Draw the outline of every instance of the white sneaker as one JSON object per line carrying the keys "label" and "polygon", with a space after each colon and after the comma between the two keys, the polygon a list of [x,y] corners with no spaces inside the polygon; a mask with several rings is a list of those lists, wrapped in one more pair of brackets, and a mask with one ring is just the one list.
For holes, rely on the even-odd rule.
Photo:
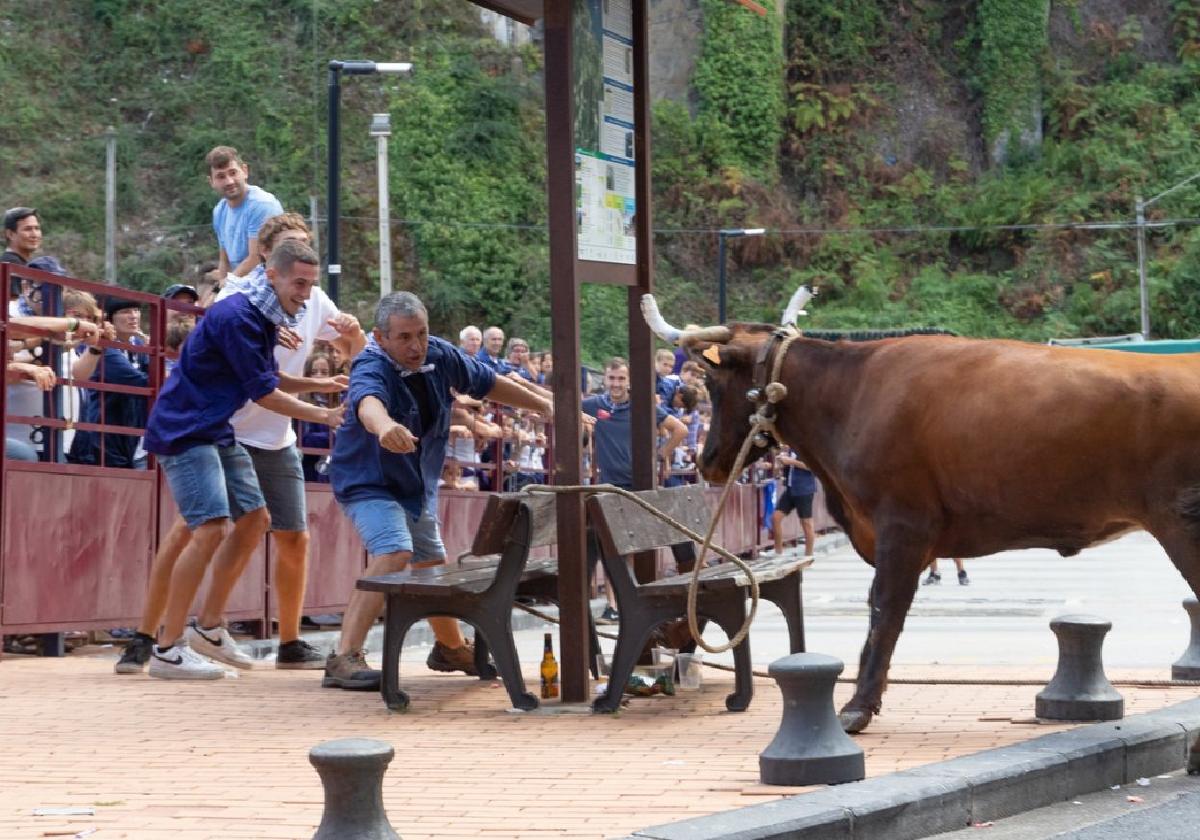
{"label": "white sneaker", "polygon": [[225,678],[225,669],[192,650],[186,640],[181,640],[165,651],[155,644],[149,662],[148,675],[155,678],[173,680],[213,680]]}
{"label": "white sneaker", "polygon": [[202,629],[194,622],[185,629],[184,638],[185,642],[202,655],[242,669],[252,669],[254,664],[253,658],[241,651],[228,631],[223,625],[213,629]]}

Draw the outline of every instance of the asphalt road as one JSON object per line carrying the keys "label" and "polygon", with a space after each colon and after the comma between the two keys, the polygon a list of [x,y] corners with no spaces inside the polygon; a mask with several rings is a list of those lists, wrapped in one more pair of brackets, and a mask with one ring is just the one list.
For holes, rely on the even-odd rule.
{"label": "asphalt road", "polygon": [[[1058,615],[1089,612],[1113,620],[1113,629],[1106,638],[1104,653],[1106,668],[1151,667],[1160,669],[1162,679],[1170,678],[1170,666],[1187,648],[1190,624],[1180,601],[1192,593],[1154,539],[1140,532],[1067,558],[1048,550],[1014,551],[965,561],[971,585],[961,587],[955,579],[953,562],[941,561],[942,584],[920,587],[895,653],[894,665],[958,664],[963,665],[1037,666],[1035,677],[1054,671],[1058,649],[1048,623]],[[850,666],[856,663],[867,629],[866,595],[874,572],[845,544],[829,554],[820,554],[804,578],[807,646],[810,651],[834,655]],[[762,667],[789,653],[785,622],[773,605],[763,601],[751,638],[753,661]],[[541,658],[542,630],[532,629],[515,633],[522,661],[537,661]],[[725,640],[719,629],[710,629],[706,637],[711,643]],[[732,662],[732,653],[708,657],[710,661]],[[601,641],[606,651],[614,643]]]}
{"label": "asphalt road", "polygon": [[1145,840],[1189,840],[1200,837],[1200,777],[1190,777],[1178,772],[1144,780],[1145,786],[1131,785],[1099,792],[978,827],[937,835],[937,840],[975,840],[984,836],[989,840]]}
{"label": "asphalt road", "polygon": [[[1053,667],[1057,659],[1056,643],[1048,625],[1051,618],[1068,613],[1090,613],[1112,620],[1113,628],[1105,640],[1104,656],[1107,667],[1161,667],[1167,679],[1170,665],[1187,647],[1190,625],[1180,602],[1192,592],[1153,538],[1140,532],[1067,558],[1048,550],[1013,551],[965,561],[971,585],[959,586],[950,560],[939,561],[942,583],[920,587],[895,653],[894,664],[1035,665]],[[822,557],[804,574],[807,649],[832,655],[848,663],[856,662],[867,630],[866,596],[874,571],[847,547]],[[754,662],[768,662],[788,652],[783,620],[770,604],[764,604],[752,637]]]}

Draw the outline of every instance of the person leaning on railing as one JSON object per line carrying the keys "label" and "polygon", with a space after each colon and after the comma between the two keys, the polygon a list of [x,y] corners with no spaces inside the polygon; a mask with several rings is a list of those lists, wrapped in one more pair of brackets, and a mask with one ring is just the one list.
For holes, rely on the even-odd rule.
{"label": "person leaning on railing", "polygon": [[[72,377],[78,381],[145,388],[149,383],[149,358],[146,354],[119,348],[88,346],[72,363]],[[72,463],[98,465],[127,469],[145,468],[145,455],[139,451],[140,436],[78,430],[73,439],[66,459]],[[88,396],[82,412],[84,422],[138,428],[145,426],[148,398],[134,394],[93,390]],[[110,296],[105,302],[106,330],[111,330],[110,339],[129,345],[142,346],[148,342],[141,330],[141,310],[140,303]]]}
{"label": "person leaning on railing", "polygon": [[[67,340],[73,337],[86,341],[96,339],[99,335],[99,326],[75,317],[23,316],[11,316],[8,321],[10,328],[22,326],[54,333],[56,339]],[[56,379],[54,371],[48,367],[21,361],[12,361],[12,348],[6,348],[6,384],[31,382],[42,391],[50,391],[55,387]],[[29,443],[6,434],[5,457],[11,460],[38,461],[38,451]]]}

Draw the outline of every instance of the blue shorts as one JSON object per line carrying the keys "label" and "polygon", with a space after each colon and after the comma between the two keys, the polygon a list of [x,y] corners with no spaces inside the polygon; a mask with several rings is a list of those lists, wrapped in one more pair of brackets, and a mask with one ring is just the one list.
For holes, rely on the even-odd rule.
{"label": "blue shorts", "polygon": [[230,446],[199,445],[176,455],[162,455],[157,458],[165,474],[176,504],[189,529],[193,530],[209,521],[230,517],[232,509],[235,519],[266,505],[249,455],[240,444]]}
{"label": "blue shorts", "polygon": [[422,564],[445,560],[445,552],[435,511],[428,507],[416,519],[394,500],[368,499],[341,503],[342,509],[354,525],[369,554],[375,556],[400,552],[412,552],[412,563]]}

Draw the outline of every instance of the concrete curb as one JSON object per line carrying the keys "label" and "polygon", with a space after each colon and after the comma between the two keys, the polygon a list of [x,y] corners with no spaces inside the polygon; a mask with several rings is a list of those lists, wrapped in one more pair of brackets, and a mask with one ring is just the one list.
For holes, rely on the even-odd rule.
{"label": "concrete curb", "polygon": [[713,815],[642,829],[625,840],[811,840],[907,840],[964,828],[976,822],[991,821],[1138,779],[1181,769],[1187,765],[1189,747],[1200,734],[1200,698],[1149,713],[1042,736],[1017,745],[982,752],[905,771]]}

